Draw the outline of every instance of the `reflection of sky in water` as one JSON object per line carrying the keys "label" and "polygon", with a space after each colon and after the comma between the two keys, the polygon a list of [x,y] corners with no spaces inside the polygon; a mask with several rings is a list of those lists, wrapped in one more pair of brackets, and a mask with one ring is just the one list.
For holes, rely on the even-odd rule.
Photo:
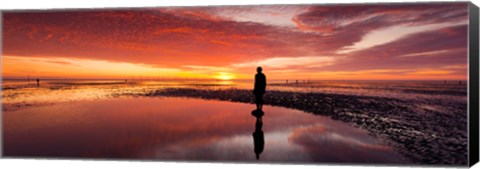
{"label": "reflection of sky in water", "polygon": [[[91,101],[82,101],[43,106],[29,107],[9,112],[4,112],[4,155],[9,156],[84,157],[185,160],[256,161],[255,157],[252,133],[255,129],[255,117],[251,116],[251,111],[256,106],[248,104],[180,98],[157,97],[153,98],[142,97],[134,98],[122,98],[106,99]],[[264,106],[263,129],[265,141],[265,149],[260,155],[260,162],[364,162],[397,163],[402,162],[401,158],[388,147],[380,144],[379,140],[369,136],[367,132],[324,117],[310,114],[295,110],[277,107]]]}

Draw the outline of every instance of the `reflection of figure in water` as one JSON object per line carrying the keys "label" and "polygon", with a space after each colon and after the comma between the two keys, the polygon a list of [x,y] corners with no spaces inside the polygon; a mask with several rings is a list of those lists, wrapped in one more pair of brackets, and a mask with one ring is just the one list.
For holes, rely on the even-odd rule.
{"label": "reflection of figure in water", "polygon": [[37,82],[37,86],[41,85],[40,84],[39,85],[40,81],[37,77],[36,82]]}
{"label": "reflection of figure in water", "polygon": [[264,149],[264,143],[265,145],[264,138],[264,134],[262,130],[262,124],[263,126],[262,117],[264,114],[264,112],[260,109],[255,109],[257,110],[252,111],[252,115],[256,117],[255,130],[253,134],[252,134],[254,141],[254,151],[256,155],[256,159],[258,160],[260,156]]}
{"label": "reflection of figure in water", "polygon": [[262,69],[261,67],[257,67],[257,73],[255,76],[255,81],[253,93],[255,96],[255,100],[257,108],[258,109],[262,109],[263,101],[263,96],[265,92],[266,88],[266,76],[262,73]]}

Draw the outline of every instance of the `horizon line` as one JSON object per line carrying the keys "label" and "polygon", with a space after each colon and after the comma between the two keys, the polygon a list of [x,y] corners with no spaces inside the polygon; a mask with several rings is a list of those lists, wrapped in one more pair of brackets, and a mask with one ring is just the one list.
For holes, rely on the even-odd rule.
{"label": "horizon line", "polygon": [[[137,78],[82,78],[69,78],[55,77],[43,78],[39,77],[35,78],[31,78],[7,77],[8,78],[2,77],[1,80],[34,80],[38,79],[43,80],[122,80],[120,81],[129,80],[137,80],[135,81],[142,80],[140,81],[149,80],[159,81],[178,80],[183,80],[187,81],[191,80],[212,81],[238,81],[253,80],[253,78],[243,79],[236,79],[224,80],[212,78],[211,79],[207,78]],[[294,83],[298,80],[298,82],[311,81],[468,81],[468,78],[466,79],[270,79],[266,81],[284,81],[288,80],[289,83]]]}

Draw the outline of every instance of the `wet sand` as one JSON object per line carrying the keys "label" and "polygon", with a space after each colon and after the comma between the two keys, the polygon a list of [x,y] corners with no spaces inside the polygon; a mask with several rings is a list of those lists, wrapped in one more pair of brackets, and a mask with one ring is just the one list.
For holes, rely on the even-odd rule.
{"label": "wet sand", "polygon": [[[412,100],[367,96],[357,96],[337,94],[313,93],[305,93],[278,91],[270,91],[265,96],[265,104],[270,105],[279,106],[301,110],[318,115],[328,116],[335,120],[343,121],[354,126],[368,130],[374,136],[388,140],[390,145],[408,159],[418,164],[434,164],[467,165],[467,130],[466,103],[458,102],[450,102],[447,100],[434,99],[421,101],[413,99]],[[150,96],[178,96],[230,101],[235,102],[252,103],[254,102],[251,91],[238,89],[220,90],[178,89],[173,88],[152,92],[145,95]],[[448,110],[441,110],[428,105],[448,105]]]}
{"label": "wet sand", "polygon": [[[261,127],[257,125],[256,118],[250,114],[256,106],[249,104],[175,97],[120,97],[107,99],[59,103],[53,105],[29,107],[13,111],[4,112],[4,155],[8,157],[35,157],[125,159],[192,161],[274,162],[289,163],[364,163],[387,164],[409,164],[408,160],[404,159],[382,140],[371,136],[366,131],[326,117],[314,115],[296,110],[279,107],[265,106]],[[254,145],[256,138],[260,134],[265,141],[258,161],[255,157],[254,149],[262,145]]]}

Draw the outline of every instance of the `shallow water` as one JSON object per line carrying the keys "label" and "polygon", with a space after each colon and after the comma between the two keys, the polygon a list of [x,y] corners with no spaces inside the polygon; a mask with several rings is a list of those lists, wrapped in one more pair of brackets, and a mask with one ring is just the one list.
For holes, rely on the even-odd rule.
{"label": "shallow water", "polygon": [[[265,114],[261,119],[261,125],[251,113],[255,106],[251,104],[247,104],[174,97],[122,97],[118,98],[67,102],[50,105],[30,107],[3,113],[4,131],[4,156],[63,157],[88,158],[86,157],[158,160],[231,161],[243,162],[257,161],[254,150],[260,153],[258,162],[337,162],[360,163],[406,163],[399,155],[381,141],[371,136],[365,131],[328,118],[290,109],[268,106],[263,108]],[[262,135],[264,139],[263,150],[261,141]]]}
{"label": "shallow water", "polygon": [[[188,88],[214,90],[233,89],[253,89],[253,81],[218,81],[196,80],[134,80],[128,79],[126,83],[124,80],[55,80],[41,80],[39,84],[32,80],[2,80],[2,105],[4,111],[16,110],[25,107],[49,104],[54,104],[57,102],[62,102],[108,98],[126,95],[140,95],[167,88]],[[297,84],[291,82],[287,84],[280,81],[271,81],[267,87],[267,91],[271,91],[275,90],[280,91],[337,94],[357,96],[369,96],[419,101],[418,105],[411,106],[424,107],[426,102],[433,102],[426,105],[433,106],[438,105],[438,100],[449,105],[440,105],[442,110],[447,110],[450,104],[466,104],[467,100],[467,91],[466,82],[459,84],[455,81],[344,81],[313,81],[309,83],[303,83],[302,81]]]}

